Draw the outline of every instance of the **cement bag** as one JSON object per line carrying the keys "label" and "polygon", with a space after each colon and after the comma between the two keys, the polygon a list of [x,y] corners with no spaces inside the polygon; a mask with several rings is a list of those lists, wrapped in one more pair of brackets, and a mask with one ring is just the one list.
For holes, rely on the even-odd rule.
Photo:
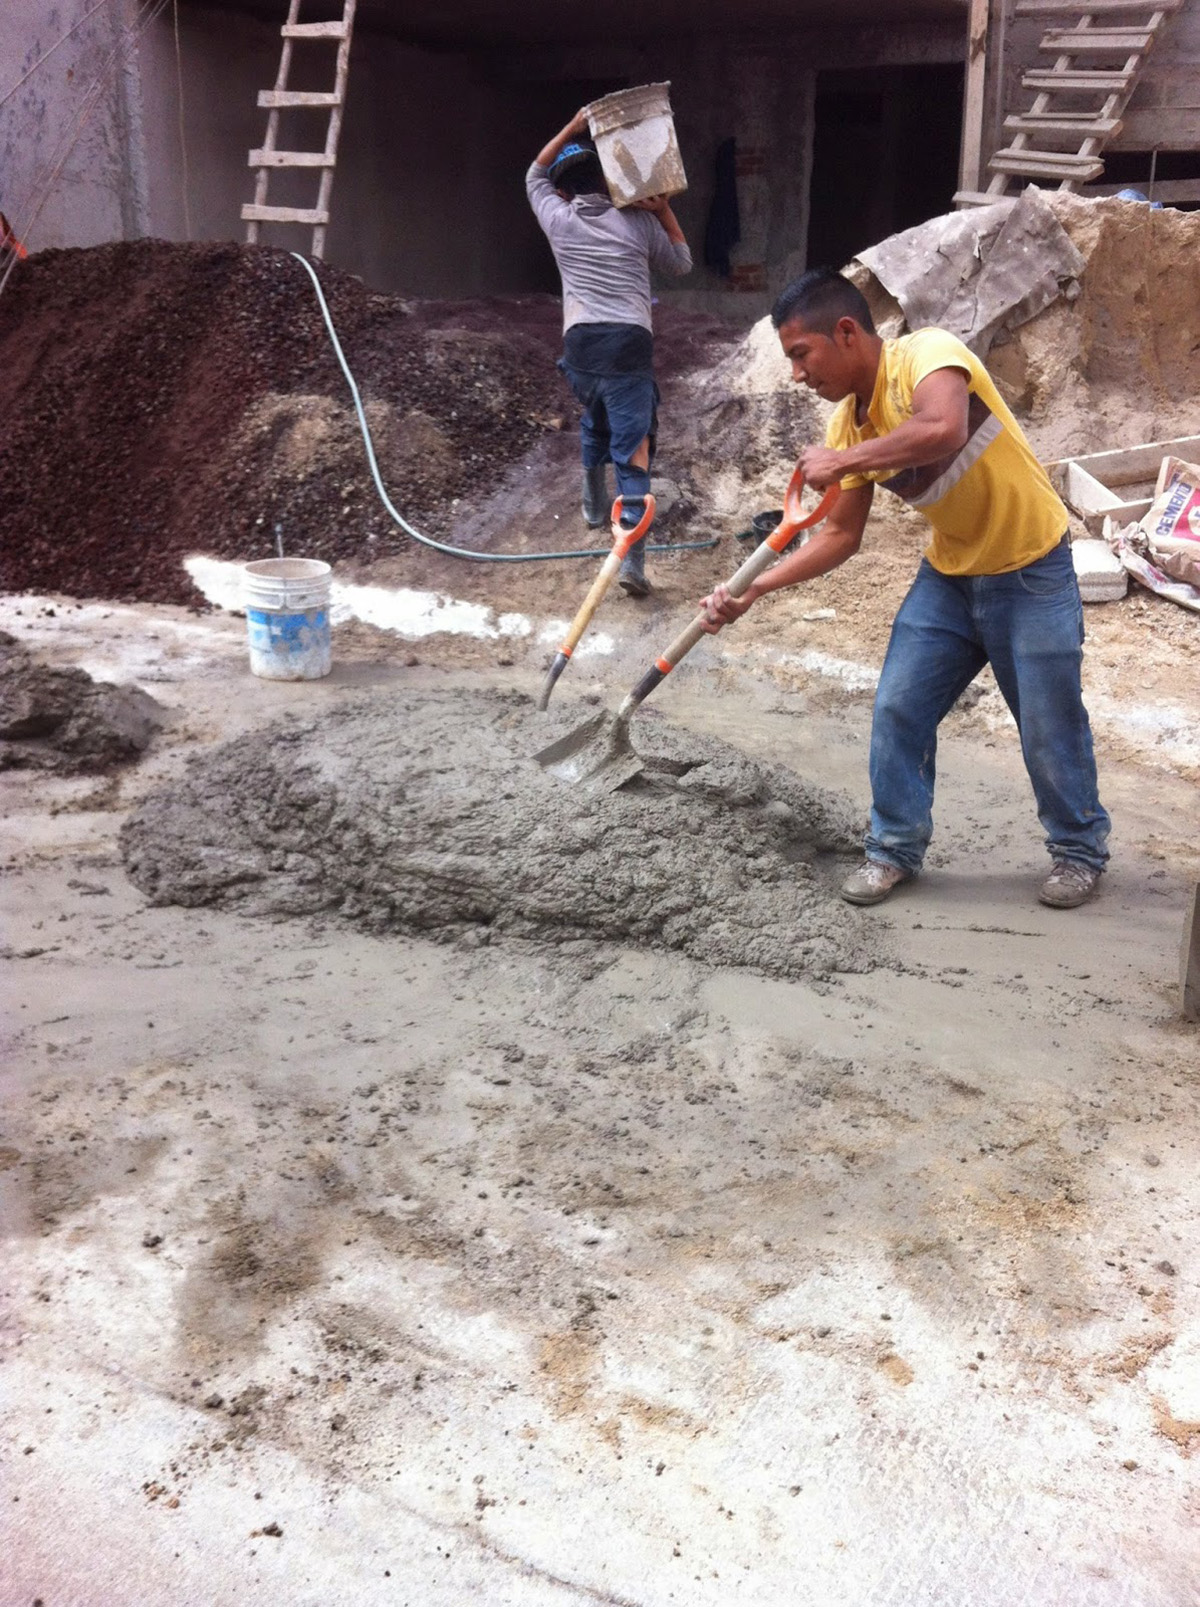
{"label": "cement bag", "polygon": [[[1148,543],[1160,560],[1178,553],[1196,573],[1178,573],[1177,578],[1189,580],[1194,584],[1200,584],[1200,468],[1175,457],[1167,457],[1162,461],[1151,509],[1138,523]],[[1163,567],[1175,574],[1175,568],[1164,563]]]}
{"label": "cement bag", "polygon": [[1200,467],[1171,456],[1162,461],[1151,508],[1141,520],[1122,529],[1112,539],[1114,550],[1127,571],[1151,591],[1200,614]]}

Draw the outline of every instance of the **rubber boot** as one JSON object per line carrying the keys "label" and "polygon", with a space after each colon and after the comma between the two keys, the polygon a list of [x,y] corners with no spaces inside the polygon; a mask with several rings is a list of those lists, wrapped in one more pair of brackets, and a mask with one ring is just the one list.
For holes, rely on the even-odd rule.
{"label": "rubber boot", "polygon": [[611,504],[608,488],[607,465],[603,463],[583,469],[582,490],[582,515],[589,529],[597,529],[609,524]]}
{"label": "rubber boot", "polygon": [[[630,550],[619,569],[617,579],[619,584],[626,594],[635,597],[644,597],[650,593],[651,586],[644,572],[646,539],[644,535]],[[621,524],[624,529],[636,528],[646,510],[643,498],[626,499],[622,511]]]}

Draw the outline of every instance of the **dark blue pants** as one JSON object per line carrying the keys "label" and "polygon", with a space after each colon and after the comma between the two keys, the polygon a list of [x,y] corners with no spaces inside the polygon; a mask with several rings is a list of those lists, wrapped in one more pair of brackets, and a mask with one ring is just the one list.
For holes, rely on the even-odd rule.
{"label": "dark blue pants", "polygon": [[[614,464],[618,494],[624,499],[626,512],[641,515],[644,499],[650,489],[652,466],[656,447],[658,388],[652,376],[645,374],[594,375],[563,365],[564,371],[583,410],[580,421],[581,455],[583,468],[591,468],[610,461]],[[649,441],[649,464],[645,470],[633,465],[630,460],[647,437]]]}
{"label": "dark blue pants", "polygon": [[1013,572],[991,576],[944,576],[924,560],[896,617],[876,697],[870,751],[872,812],[865,845],[868,857],[916,873],[931,837],[938,724],[988,661],[1017,726],[1050,856],[1080,862],[1100,871],[1105,867],[1110,821],[1099,800],[1091,731],[1081,692],[1083,615],[1070,547],[1063,542],[1040,560]]}

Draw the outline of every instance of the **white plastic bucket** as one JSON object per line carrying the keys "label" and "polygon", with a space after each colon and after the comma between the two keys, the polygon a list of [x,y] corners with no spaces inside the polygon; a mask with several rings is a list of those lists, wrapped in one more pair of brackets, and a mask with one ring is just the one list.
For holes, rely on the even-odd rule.
{"label": "white plastic bucket", "polygon": [[587,105],[589,125],[614,204],[620,208],[653,195],[676,195],[686,190],[687,182],[676,137],[669,99],[669,81],[618,91]]}
{"label": "white plastic bucket", "polygon": [[262,678],[282,680],[318,679],[330,673],[331,665],[330,616],[331,565],[320,561],[295,558],[279,558],[245,564],[243,593],[252,673]]}

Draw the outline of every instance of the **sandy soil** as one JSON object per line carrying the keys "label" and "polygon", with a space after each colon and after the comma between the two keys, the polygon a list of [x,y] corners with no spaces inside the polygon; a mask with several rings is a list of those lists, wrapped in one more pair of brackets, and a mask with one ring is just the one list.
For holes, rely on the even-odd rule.
{"label": "sandy soil", "polygon": [[[252,735],[285,714],[332,720],[372,698],[537,689],[546,651],[539,638],[401,637],[358,624],[335,632],[335,674],[315,685],[256,682],[246,671],[242,622],[173,609],[24,598],[0,602],[0,624],[54,662],[137,682],[168,708],[169,722],[138,766],[85,778],[6,774],[6,1013],[0,1177],[8,1235],[3,1291],[4,1603],[377,1603],[949,1603],[1185,1607],[1200,1571],[1194,1453],[1200,1445],[1200,1287],[1195,1260],[1200,1071],[1197,1030],[1177,1017],[1178,952],[1186,902],[1200,873],[1195,708],[1200,700],[1200,622],[1149,599],[1090,609],[1089,684],[1116,857],[1095,904],[1063,915],[1033,901],[1044,858],[1012,729],[989,690],[946,722],[929,874],[875,913],[864,970],[790,982],[640,942],[548,941],[460,929],[434,938],[356,932],[324,915],[288,918],[149,905],[123,873],[117,833],[138,801],[226,739]],[[888,615],[918,546],[912,527],[880,523],[857,564],[701,648],[655,697],[671,721],[864,805],[869,702]],[[732,553],[668,560],[648,607],[610,599],[597,625],[611,649],[573,663],[562,695],[614,697]],[[544,625],[541,576],[502,592]],[[464,566],[458,596],[485,595]]]}

